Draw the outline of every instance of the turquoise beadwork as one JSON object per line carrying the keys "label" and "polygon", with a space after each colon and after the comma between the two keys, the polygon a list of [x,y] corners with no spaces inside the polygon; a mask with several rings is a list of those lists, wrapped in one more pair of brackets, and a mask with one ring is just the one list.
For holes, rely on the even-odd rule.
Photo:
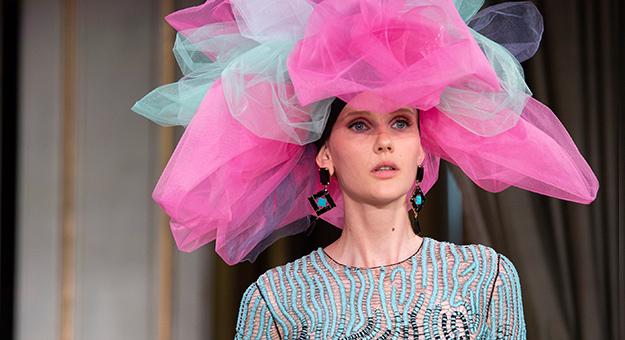
{"label": "turquoise beadwork", "polygon": [[358,268],[341,265],[330,258],[320,249],[294,262],[268,271],[249,287],[242,300],[235,339],[251,339],[425,339],[526,339],[526,334],[518,276],[511,262],[490,248],[478,245],[460,246],[425,238],[423,245],[417,254],[397,264],[372,268]]}

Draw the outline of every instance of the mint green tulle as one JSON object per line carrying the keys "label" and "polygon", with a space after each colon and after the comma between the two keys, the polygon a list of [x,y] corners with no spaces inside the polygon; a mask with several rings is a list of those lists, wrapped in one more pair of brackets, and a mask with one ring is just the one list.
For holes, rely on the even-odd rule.
{"label": "mint green tulle", "polygon": [[225,98],[234,117],[258,136],[303,145],[318,139],[323,131],[329,110],[331,99],[319,101],[304,107],[299,103],[286,68],[286,60],[296,41],[304,36],[307,21],[313,10],[313,4],[306,0],[280,1],[280,6],[271,1],[231,1],[236,5],[235,22],[216,23],[180,32],[177,37],[173,52],[184,77],[175,83],[164,85],[154,90],[134,105],[132,110],[164,126],[182,125],[186,127],[209,89],[217,78],[222,78]]}
{"label": "mint green tulle", "polygon": [[232,0],[235,18],[242,36],[261,44],[232,59],[222,74],[223,91],[230,111],[234,118],[259,137],[303,145],[317,140],[323,131],[329,113],[330,99],[303,106],[299,103],[286,66],[287,57],[298,40],[304,37],[308,21],[313,11],[313,3],[307,0],[276,1],[258,0]]}
{"label": "mint green tulle", "polygon": [[[441,96],[441,100],[437,108],[446,115],[475,134],[487,137],[496,135],[515,126],[523,109],[532,94],[525,81],[523,70],[518,60],[504,47],[470,28],[472,34],[493,68],[498,77],[500,84],[499,92],[493,93],[473,88],[467,84],[458,84],[447,87]],[[484,3],[484,0],[454,0],[454,4],[463,20],[467,22],[476,14]]]}
{"label": "mint green tulle", "polygon": [[505,48],[501,45],[487,38],[470,28],[471,31],[476,41],[486,56],[498,77],[501,83],[507,84],[506,89],[515,89],[531,96],[531,92],[525,81],[524,72],[522,67],[516,58]]}
{"label": "mint green tulle", "polygon": [[224,30],[233,30],[221,24],[205,26],[201,28],[178,33],[173,51],[184,77],[177,82],[161,86],[152,91],[133,106],[132,110],[163,126],[187,126],[213,82],[220,77],[222,72],[232,60],[258,45],[255,41],[243,37],[239,34],[222,34]]}
{"label": "mint green tulle", "polygon": [[481,7],[484,3],[484,0],[453,0],[454,4],[463,20],[466,22],[478,12]]}
{"label": "mint green tulle", "polygon": [[303,145],[317,140],[322,134],[333,98],[319,101],[303,107],[298,100],[287,69],[287,58],[296,41],[283,40],[264,43],[234,59],[222,73],[222,82],[225,98],[232,115],[248,129],[260,137]]}
{"label": "mint green tulle", "polygon": [[201,101],[214,81],[207,79],[199,78],[197,79],[182,79],[178,82],[161,86],[152,91],[139,101],[132,107],[133,111],[163,126],[187,126],[191,120]]}
{"label": "mint green tulle", "polygon": [[476,32],[470,29],[476,41],[486,56],[498,77],[500,84],[500,90],[496,93],[489,92],[472,88],[468,85],[462,84],[447,87],[441,96],[441,100],[437,108],[449,117],[475,134],[487,137],[496,135],[515,126],[525,105],[531,94],[530,90],[525,81],[523,69],[518,61],[507,49]]}

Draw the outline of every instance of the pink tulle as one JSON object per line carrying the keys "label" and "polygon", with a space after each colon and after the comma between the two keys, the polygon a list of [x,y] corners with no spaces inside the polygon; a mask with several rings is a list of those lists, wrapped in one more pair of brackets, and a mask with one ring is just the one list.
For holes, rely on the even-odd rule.
{"label": "pink tulle", "polygon": [[[465,83],[472,88],[498,92],[499,82],[493,69],[450,0],[423,0],[417,5],[401,1],[381,2],[361,0],[357,1],[325,1],[316,6],[307,26],[305,38],[298,42],[289,56],[288,65],[289,73],[298,93],[299,100],[305,105],[329,97],[338,97],[356,107],[382,113],[389,112],[408,105],[423,109],[428,109],[438,104],[442,92],[449,84]],[[362,107],[358,95],[364,92],[380,97],[378,107]]]}
{"label": "pink tulle", "polygon": [[[230,265],[253,258],[267,246],[266,241],[276,230],[282,236],[301,232],[309,226],[308,216],[314,213],[307,200],[308,195],[323,189],[318,180],[315,161],[316,149],[311,145],[302,146],[258,137],[242,126],[229,112],[222,90],[221,81],[217,81],[208,93],[179,143],[156,188],[153,197],[171,218],[171,225],[173,234],[179,248],[185,251],[191,251],[211,241],[216,240],[216,251]],[[500,191],[512,185],[531,191],[581,203],[588,203],[595,198],[598,182],[561,123],[547,107],[531,99],[515,127],[497,136],[483,137],[471,133],[434,108],[421,113],[422,144],[426,151],[425,174],[422,189],[427,192],[438,178],[439,156],[459,166],[469,177],[484,189],[495,192]],[[338,207],[323,215],[324,219],[341,228],[343,224],[342,198],[337,182],[333,181],[328,188]]]}
{"label": "pink tulle", "polygon": [[503,133],[489,137],[484,137],[473,134],[441,113],[435,108],[421,113],[422,145],[429,152],[459,166],[474,182],[484,189],[493,192],[499,192],[512,185],[534,192],[580,203],[589,203],[595,199],[599,184],[593,172],[580,153],[565,129],[550,109],[533,98],[529,98],[520,118],[516,125]]}
{"label": "pink tulle", "polygon": [[[240,43],[239,38],[235,39],[227,39],[219,49],[215,50],[204,50],[200,47],[211,38],[215,37],[232,35],[241,33],[240,32],[229,0],[209,0],[201,5],[180,10],[169,15],[165,18],[169,24],[173,27],[191,43],[196,45],[206,55],[214,62],[220,54],[225,54],[229,51],[237,47]],[[229,47],[227,40],[232,40]]]}
{"label": "pink tulle", "polygon": [[[276,238],[304,231],[310,224],[309,216],[315,215],[306,198],[322,188],[317,176],[316,149],[310,143],[326,122],[328,111],[317,106],[319,101],[336,96],[358,108],[385,113],[407,105],[421,109],[420,117],[425,173],[421,187],[426,193],[437,180],[440,157],[458,165],[473,181],[486,190],[498,192],[512,185],[535,192],[580,203],[589,203],[595,198],[598,187],[597,179],[558,119],[548,108],[513,86],[502,97],[519,94],[515,103],[522,111],[520,116],[495,95],[485,98],[484,92],[494,93],[506,88],[506,81],[499,82],[497,75],[450,0],[398,0],[378,1],[356,0],[299,1],[284,11],[291,16],[283,20],[302,23],[310,5],[316,3],[301,40],[293,38],[303,31],[302,27],[263,26],[263,19],[248,16],[263,2],[255,2],[248,7],[232,8],[239,2],[209,0],[203,5],[172,13],[167,19],[192,44],[210,43],[206,49],[197,49],[214,60],[239,48],[248,55],[226,60],[222,76],[212,84],[188,126],[154,191],[153,197],[171,218],[171,228],[178,247],[185,251],[191,251],[214,240],[217,253],[229,264],[253,259]],[[343,225],[343,201],[337,181],[332,181],[329,190],[338,206],[321,217],[341,229]],[[370,105],[372,96],[379,99],[377,105],[363,107],[360,101],[365,96]],[[263,41],[273,35],[291,38],[277,41]],[[247,59],[258,46],[260,57]],[[441,110],[454,111],[454,120]]]}
{"label": "pink tulle", "polygon": [[197,6],[184,9],[175,12],[169,15],[165,18],[170,25],[180,32],[192,29],[196,29],[206,25],[218,23],[235,23],[235,18],[232,11],[232,7],[229,0],[207,0],[204,4]]}
{"label": "pink tulle", "polygon": [[[216,239],[216,250],[227,263],[232,264],[242,261],[255,247],[275,230],[291,225],[292,230],[288,234],[302,231],[309,225],[308,216],[315,213],[306,199],[316,190],[321,190],[320,183],[315,188],[317,169],[314,159],[317,153],[313,145],[304,146],[257,137],[233,118],[227,107],[219,79],[209,91],[180,141],[153,193],[153,198],[171,218],[171,228],[178,247],[185,251],[190,251]],[[342,226],[342,202],[337,183],[333,183],[329,188],[339,207],[323,216],[330,222]]]}

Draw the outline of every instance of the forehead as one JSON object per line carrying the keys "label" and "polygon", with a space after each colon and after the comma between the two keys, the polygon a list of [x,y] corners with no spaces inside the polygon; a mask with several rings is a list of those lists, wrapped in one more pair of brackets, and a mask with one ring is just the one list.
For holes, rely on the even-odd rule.
{"label": "forehead", "polygon": [[[361,92],[349,98],[345,98],[347,103],[352,106],[361,110],[365,110],[373,112],[382,113],[389,113],[397,110],[405,105],[405,103],[400,103],[395,100],[390,98],[382,93],[372,92]],[[393,95],[389,97],[394,97]]]}

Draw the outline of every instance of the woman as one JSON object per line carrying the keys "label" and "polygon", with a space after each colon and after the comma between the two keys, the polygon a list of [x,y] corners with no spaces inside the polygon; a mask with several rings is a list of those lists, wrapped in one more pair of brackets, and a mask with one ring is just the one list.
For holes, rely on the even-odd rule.
{"label": "woman", "polygon": [[363,111],[347,105],[340,113],[328,139],[319,150],[316,161],[320,168],[327,168],[339,183],[343,197],[345,221],[340,239],[330,245],[294,262],[267,272],[248,288],[242,300],[236,339],[376,339],[380,338],[423,339],[491,338],[525,339],[525,329],[518,276],[508,259],[483,246],[457,246],[416,236],[406,210],[406,197],[413,187],[418,168],[425,158],[420,142],[417,111],[409,106],[387,114]]}
{"label": "woman", "polygon": [[[271,338],[415,338],[524,338],[525,332],[517,273],[508,259],[483,246],[457,246],[419,237],[412,230],[406,207],[411,206],[417,217],[427,191],[436,180],[440,157],[458,165],[476,184],[495,193],[512,185],[551,196],[586,203],[593,201],[599,184],[552,111],[530,97],[519,63],[535,53],[542,30],[539,14],[530,3],[505,4],[476,13],[482,3],[440,0],[340,0],[210,1],[206,4],[172,14],[167,19],[180,33],[175,50],[185,76],[180,82],[157,89],[132,108],[162,124],[189,124],[154,193],[154,198],[171,217],[171,228],[179,248],[188,252],[214,240],[217,253],[229,264],[252,259],[278,238],[306,230],[311,225],[310,214],[344,229],[339,239],[325,249],[263,274],[246,292],[241,305],[237,337],[242,339]],[[511,36],[508,27],[517,28]]]}

